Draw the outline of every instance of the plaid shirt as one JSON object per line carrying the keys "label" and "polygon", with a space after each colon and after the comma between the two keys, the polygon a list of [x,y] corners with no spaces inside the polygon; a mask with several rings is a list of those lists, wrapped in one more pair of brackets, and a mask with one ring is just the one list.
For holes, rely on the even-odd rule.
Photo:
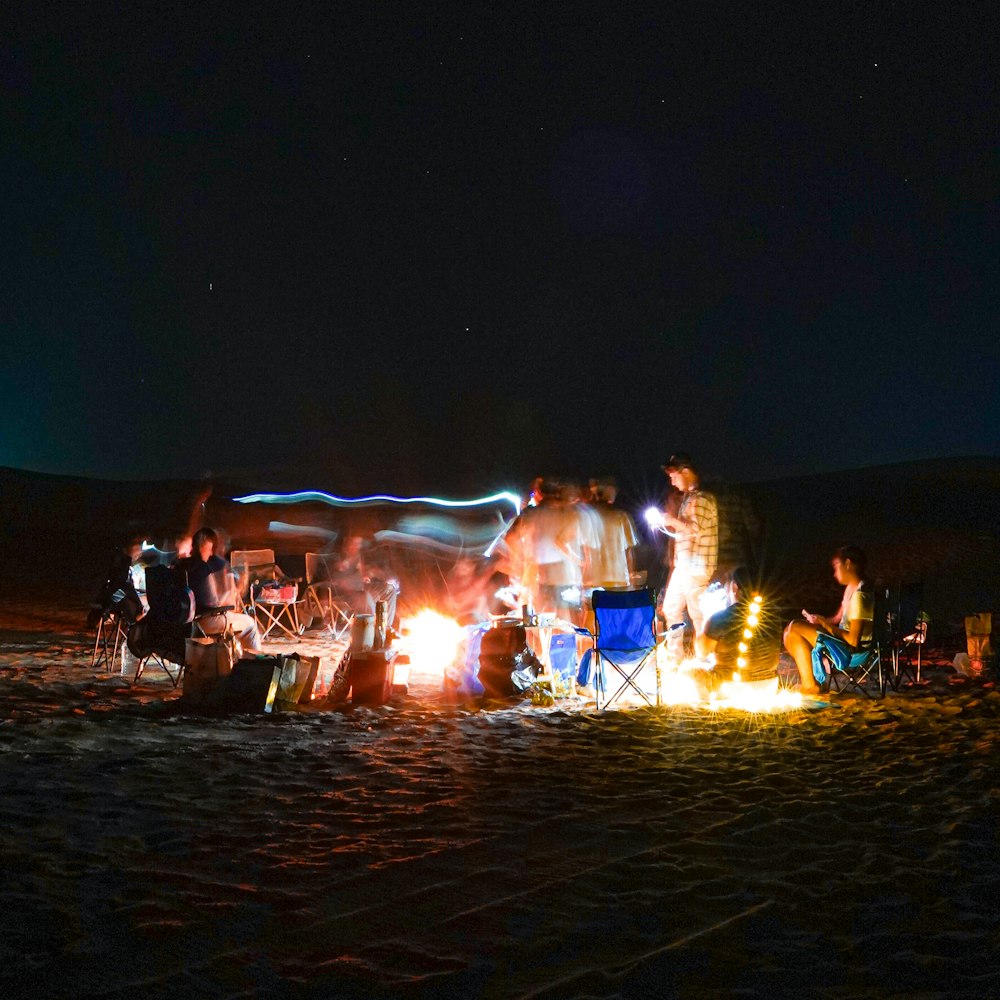
{"label": "plaid shirt", "polygon": [[676,517],[687,525],[683,530],[677,532],[678,536],[675,541],[674,568],[683,568],[691,572],[708,576],[715,572],[718,564],[718,553],[719,525],[716,499],[713,494],[696,489],[685,493]]}

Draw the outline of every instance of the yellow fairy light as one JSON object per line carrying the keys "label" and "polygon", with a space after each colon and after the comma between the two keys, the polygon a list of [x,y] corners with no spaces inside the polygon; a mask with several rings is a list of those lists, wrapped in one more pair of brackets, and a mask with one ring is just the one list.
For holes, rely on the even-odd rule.
{"label": "yellow fairy light", "polygon": [[759,622],[759,618],[757,614],[752,614],[748,616],[747,621],[748,625],[752,626],[756,626]]}
{"label": "yellow fairy light", "polygon": [[743,668],[747,665],[747,661],[745,657],[741,656],[737,658],[737,665],[739,668]]}
{"label": "yellow fairy light", "polygon": [[748,648],[747,643],[743,642],[738,643],[738,648],[740,652],[746,652]]}
{"label": "yellow fairy light", "polygon": [[754,604],[760,605],[763,599],[761,595],[755,595],[752,600]]}
{"label": "yellow fairy light", "polygon": [[744,638],[749,639],[753,637],[753,631],[749,628],[745,628],[743,632]]}

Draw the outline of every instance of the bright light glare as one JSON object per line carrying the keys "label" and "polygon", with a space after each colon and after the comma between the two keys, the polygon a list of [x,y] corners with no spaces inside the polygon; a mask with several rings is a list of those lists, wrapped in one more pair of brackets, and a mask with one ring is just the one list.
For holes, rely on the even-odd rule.
{"label": "bright light glare", "polygon": [[661,669],[661,701],[663,705],[674,706],[706,707],[712,710],[731,709],[755,713],[769,713],[795,710],[802,707],[803,700],[800,692],[778,687],[778,678],[767,681],[745,682],[737,680],[721,684],[718,690],[713,692],[706,697],[703,685],[698,683],[698,674],[707,670],[713,665],[709,662],[688,658],[674,668]]}
{"label": "bright light glare", "polygon": [[426,607],[413,616],[402,620],[402,639],[399,647],[409,655],[411,671],[443,676],[445,669],[454,662],[458,648],[465,636],[465,630],[456,620]]}
{"label": "bright light glare", "polygon": [[648,525],[653,528],[660,528],[664,526],[665,522],[663,511],[656,507],[648,507],[644,513],[644,517]]}
{"label": "bright light glare", "polygon": [[699,601],[703,616],[705,620],[726,609],[728,605],[728,600],[725,588],[721,584],[715,583],[706,589],[702,594]]}
{"label": "bright light glare", "polygon": [[778,688],[776,679],[774,682],[743,682],[735,681],[722,684],[710,703],[712,709],[730,708],[753,713],[769,713],[796,710],[802,707],[803,700],[800,692],[785,688]]}

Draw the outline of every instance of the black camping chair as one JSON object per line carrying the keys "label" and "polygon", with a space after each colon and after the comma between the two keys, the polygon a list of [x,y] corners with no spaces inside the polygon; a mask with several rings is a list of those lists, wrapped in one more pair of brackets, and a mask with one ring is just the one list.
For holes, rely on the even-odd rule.
{"label": "black camping chair", "polygon": [[878,697],[884,697],[886,689],[886,672],[883,665],[882,648],[888,644],[888,608],[880,592],[876,591],[874,597],[874,609],[872,637],[859,645],[859,651],[852,656],[846,667],[838,668],[829,657],[822,655],[828,671],[831,689],[835,691],[853,691],[871,699],[872,694],[868,687],[874,679],[877,683]]}
{"label": "black camping chair", "polygon": [[[138,662],[134,681],[138,682],[149,660],[153,659],[167,675],[176,689],[184,669],[186,639],[190,636],[192,622],[194,618],[194,597],[188,585],[186,572],[178,567],[156,566],[147,568],[146,579],[149,612],[129,629],[127,640],[130,651],[137,657]],[[175,664],[176,670],[171,670],[170,663]]]}
{"label": "black camping chair", "polygon": [[887,590],[889,629],[889,647],[891,655],[891,667],[888,680],[895,691],[905,682],[919,684],[921,679],[922,651],[927,639],[928,624],[923,612],[923,583],[902,584],[894,594]]}
{"label": "black camping chair", "polygon": [[128,557],[119,552],[113,560],[105,581],[88,617],[88,624],[96,628],[91,667],[103,666],[108,672],[112,672],[119,652],[123,646],[126,633],[133,623],[143,614],[144,608],[133,582]]}

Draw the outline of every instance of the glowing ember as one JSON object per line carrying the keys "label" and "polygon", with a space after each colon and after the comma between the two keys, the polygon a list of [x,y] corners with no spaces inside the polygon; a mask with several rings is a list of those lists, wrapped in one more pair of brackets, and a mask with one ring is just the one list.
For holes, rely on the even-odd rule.
{"label": "glowing ember", "polygon": [[456,620],[426,607],[412,617],[403,619],[401,649],[409,654],[411,671],[429,673],[443,676],[445,669],[454,662],[459,645],[465,637],[465,631]]}

